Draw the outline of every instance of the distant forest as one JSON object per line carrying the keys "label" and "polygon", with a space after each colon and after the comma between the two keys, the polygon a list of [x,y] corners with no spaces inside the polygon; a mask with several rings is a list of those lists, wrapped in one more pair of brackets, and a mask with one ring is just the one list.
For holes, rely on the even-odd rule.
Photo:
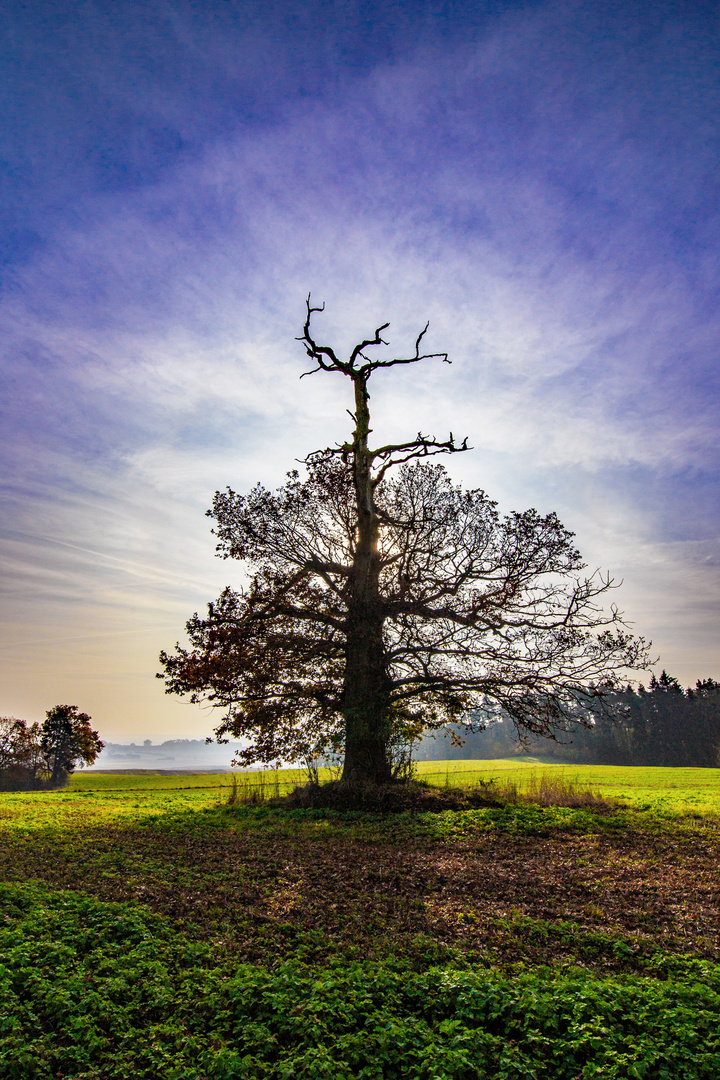
{"label": "distant forest", "polygon": [[[699,680],[693,688],[684,690],[679,681],[663,671],[659,678],[652,678],[648,687],[635,691],[629,688],[608,698],[589,729],[576,726],[571,730],[558,734],[556,741],[535,737],[520,746],[513,723],[506,721],[493,722],[485,731],[464,736],[459,728],[455,732],[465,742],[454,746],[450,737],[428,735],[420,742],[414,755],[419,761],[472,758],[481,760],[530,756],[551,762],[589,764],[720,767],[720,683],[712,679]],[[149,769],[228,768],[238,744],[225,745],[207,744],[202,740],[179,739],[153,745],[148,739],[143,745],[107,744],[98,761],[99,768],[140,768]]]}
{"label": "distant forest", "polygon": [[[530,736],[520,746],[513,723],[501,720],[494,722],[484,731],[464,736],[463,745],[452,745],[451,737],[427,736],[421,741],[416,756],[418,760],[435,760],[473,758],[479,760],[531,755],[548,761],[584,764],[720,767],[720,684],[712,679],[699,680],[693,688],[683,689],[678,680],[663,671],[659,678],[652,677],[649,687],[629,688],[606,699],[604,709],[596,715],[590,729],[573,725],[572,730],[558,734],[556,741]],[[463,738],[459,728],[456,733]]]}

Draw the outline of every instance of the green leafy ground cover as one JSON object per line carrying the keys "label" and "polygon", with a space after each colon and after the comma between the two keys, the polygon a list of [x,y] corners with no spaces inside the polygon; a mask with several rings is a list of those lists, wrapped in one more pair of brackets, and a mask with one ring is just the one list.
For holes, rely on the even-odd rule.
{"label": "green leafy ground cover", "polygon": [[[521,804],[393,817],[267,806],[225,806],[229,775],[79,774],[65,791],[0,796],[0,998],[0,1078],[195,1078],[274,1077],[462,1078],[717,1077],[720,1073],[720,899],[720,785],[713,770],[565,768],[564,772],[625,800],[612,812]],[[475,763],[485,778],[532,774],[533,764]],[[429,762],[437,783],[446,783],[445,763]],[[467,763],[451,762],[450,773],[462,773]]]}

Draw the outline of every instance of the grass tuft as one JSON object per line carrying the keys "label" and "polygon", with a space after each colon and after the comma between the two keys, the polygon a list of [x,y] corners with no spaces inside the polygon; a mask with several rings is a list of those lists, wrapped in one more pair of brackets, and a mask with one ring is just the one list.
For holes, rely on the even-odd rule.
{"label": "grass tuft", "polygon": [[565,777],[562,773],[542,774],[532,773],[521,787],[517,780],[481,779],[470,785],[437,787],[421,780],[414,780],[377,785],[337,781],[321,784],[312,783],[295,787],[291,792],[281,795],[278,781],[266,783],[262,774],[256,779],[234,777],[226,801],[228,806],[255,805],[267,803],[292,809],[330,809],[338,811],[360,811],[382,813],[412,813],[470,809],[480,807],[533,805],[609,811],[617,807],[617,801],[606,798],[596,788]]}
{"label": "grass tuft", "polygon": [[274,773],[274,779],[267,777],[264,772],[251,774],[233,775],[228,793],[225,802],[227,806],[246,805],[258,805],[280,797],[281,788],[278,773]]}
{"label": "grass tuft", "polygon": [[468,799],[476,805],[475,800],[479,794],[485,805],[489,802],[503,805],[524,803],[549,807],[554,806],[608,811],[617,807],[619,803],[602,795],[600,791],[590,785],[584,785],[573,779],[568,779],[561,773],[551,774],[532,772],[522,787],[514,780],[481,780],[468,790]]}

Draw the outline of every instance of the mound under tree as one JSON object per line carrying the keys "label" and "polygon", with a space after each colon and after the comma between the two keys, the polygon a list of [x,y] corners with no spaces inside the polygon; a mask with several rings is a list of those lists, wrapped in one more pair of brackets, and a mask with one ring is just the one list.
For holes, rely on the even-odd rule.
{"label": "mound under tree", "polygon": [[251,576],[246,587],[225,590],[203,618],[196,614],[186,625],[191,644],[160,655],[167,693],[185,694],[225,710],[215,737],[249,740],[239,757],[242,764],[316,760],[334,750],[343,754],[343,781],[379,784],[391,780],[400,749],[423,731],[460,722],[470,728],[501,712],[522,732],[551,736],[559,727],[588,722],[593,702],[619,685],[620,676],[647,663],[646,644],[628,633],[615,605],[604,611],[601,600],[615,585],[600,573],[583,577],[584,566],[571,534],[553,513],[542,515],[533,509],[503,517],[483,490],[454,486],[443,466],[427,459],[467,451],[467,443],[424,436],[372,448],[368,384],[374,372],[433,359],[449,362],[446,354],[421,352],[427,327],[419,334],[412,355],[393,359],[382,352],[384,324],[342,360],[330,346],[318,344],[311,330],[312,317],[322,310],[309,302],[301,340],[313,365],[305,374],[337,372],[350,380],[354,391],[353,433],[346,443],[308,455],[305,473],[289,472],[286,483],[274,493],[258,485],[246,496],[228,490],[216,493],[212,511],[220,556],[243,561]]}

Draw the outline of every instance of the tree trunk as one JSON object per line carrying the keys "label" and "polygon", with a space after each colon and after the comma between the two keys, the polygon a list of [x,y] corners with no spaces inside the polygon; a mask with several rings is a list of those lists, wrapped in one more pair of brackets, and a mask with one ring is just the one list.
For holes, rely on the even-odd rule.
{"label": "tree trunk", "polygon": [[349,586],[346,661],[343,692],[343,711],[345,719],[345,748],[343,780],[374,784],[387,783],[391,777],[391,767],[388,754],[389,730],[389,695],[382,634],[384,617],[379,592],[379,524],[374,504],[370,455],[368,449],[369,419],[367,381],[359,375],[354,379],[356,414],[356,427],[353,445],[354,481],[358,522],[357,540]]}
{"label": "tree trunk", "polygon": [[345,747],[343,780],[347,781],[380,784],[388,782],[391,777],[391,767],[388,755],[389,728],[388,721],[388,688],[384,662],[381,620],[367,612],[356,614],[348,633],[343,708],[345,720]]}

